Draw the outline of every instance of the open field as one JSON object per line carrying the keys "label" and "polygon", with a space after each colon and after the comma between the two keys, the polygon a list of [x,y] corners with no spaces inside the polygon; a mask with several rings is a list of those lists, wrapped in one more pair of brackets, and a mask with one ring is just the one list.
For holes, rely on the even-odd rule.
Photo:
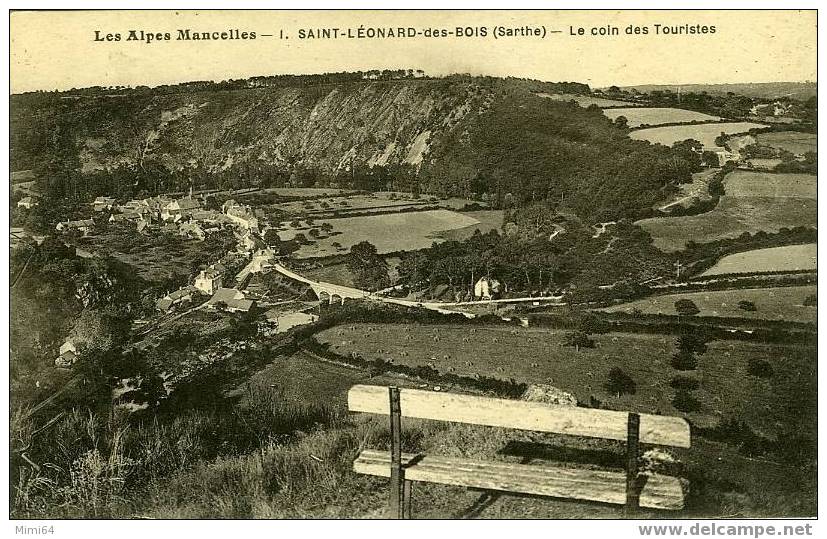
{"label": "open field", "polygon": [[[630,313],[637,309],[643,314],[657,314],[676,315],[675,302],[680,299],[688,299],[694,302],[700,310],[697,316],[734,317],[753,319],[784,320],[799,322],[815,322],[817,318],[817,308],[802,305],[807,296],[816,294],[817,286],[796,286],[789,287],[747,289],[695,292],[655,296],[602,309],[608,312],[625,312]],[[737,303],[743,300],[755,303],[756,311],[746,311],[739,308]]]}
{"label": "open field", "polygon": [[360,211],[377,209],[388,210],[400,210],[419,207],[429,203],[428,198],[415,199],[411,197],[392,199],[387,194],[382,193],[373,195],[331,196],[308,200],[287,202],[274,204],[272,208],[296,215],[311,215],[321,213],[327,213],[335,211]]}
{"label": "open field", "polygon": [[284,187],[282,188],[273,188],[263,189],[262,192],[270,193],[271,192],[280,196],[297,197],[309,197],[332,196],[343,196],[351,193],[354,191],[335,188],[311,188],[289,187]]}
{"label": "open field", "polygon": [[744,232],[754,233],[760,230],[776,233],[781,227],[817,226],[817,176],[801,174],[782,174],[742,171],[738,170],[727,175],[724,180],[726,194],[720,200],[719,204],[711,211],[693,216],[663,217],[646,219],[636,222],[652,235],[655,246],[665,251],[683,250],[687,241],[706,242],[718,239],[736,237]]}
{"label": "open field", "polygon": [[655,246],[662,250],[669,252],[683,249],[688,241],[707,242],[719,239],[736,237],[745,232],[755,233],[761,230],[768,232],[776,232],[784,227],[791,228],[797,226],[815,226],[817,222],[817,203],[815,199],[805,198],[737,197],[723,196],[716,207],[709,212],[692,216],[654,218],[646,219],[636,222],[653,236]]}
{"label": "open field", "polygon": [[[467,215],[447,210],[433,210],[429,211],[413,212],[323,220],[316,222],[317,227],[326,222],[333,226],[334,235],[320,239],[309,245],[304,245],[294,254],[298,258],[323,257],[347,252],[351,246],[362,241],[367,241],[375,245],[379,254],[400,251],[416,250],[428,247],[435,241],[441,241],[436,234],[442,231],[465,228],[476,224],[480,221]],[[285,231],[282,235],[289,240],[290,231]],[[333,247],[333,242],[338,242],[342,248]]]}
{"label": "open field", "polygon": [[[530,383],[547,383],[576,396],[580,402],[588,402],[592,394],[610,408],[671,415],[682,415],[670,405],[674,390],[669,387],[669,380],[679,373],[670,366],[671,357],[676,351],[676,336],[622,333],[595,335],[596,348],[577,350],[563,346],[566,331],[540,328],[484,327],[429,325],[357,324],[336,326],[317,334],[317,341],[329,344],[331,350],[343,355],[356,353],[367,359],[389,359],[395,363],[416,366],[432,365],[441,372],[451,371],[468,377],[475,374]],[[808,409],[809,417],[790,416],[790,409],[802,404],[802,396],[815,399],[815,348],[730,341],[713,341],[700,360],[697,375],[701,385],[695,396],[702,402],[702,410],[687,415],[698,426],[715,424],[721,415],[734,415],[768,435],[776,433],[781,421],[791,421],[809,429],[815,428],[815,408]],[[637,384],[636,394],[617,397],[603,389],[609,369],[620,366]],[[770,360],[777,372],[770,383],[745,374],[749,357]]]}
{"label": "open field", "polygon": [[801,155],[808,152],[817,152],[817,134],[788,131],[780,132],[761,133],[755,136],[758,144],[785,150],[797,155]]}
{"label": "open field", "polygon": [[587,107],[593,104],[599,107],[635,107],[634,103],[624,101],[614,100],[590,96],[567,94],[558,94],[538,93],[537,96],[560,101],[576,101],[581,107]]}
{"label": "open field", "polygon": [[457,240],[461,241],[470,237],[478,230],[482,233],[486,233],[492,230],[501,230],[503,218],[504,210],[482,210],[478,211],[463,212],[463,215],[471,217],[479,222],[462,228],[448,230],[439,234],[439,237],[449,240]]}
{"label": "open field", "polygon": [[602,112],[613,121],[618,117],[623,116],[627,118],[629,127],[638,127],[642,125],[648,125],[655,126],[663,124],[699,122],[712,122],[720,120],[720,117],[708,115],[703,113],[688,110],[673,108],[653,108],[634,107],[630,108],[619,108],[607,109]]}
{"label": "open field", "polygon": [[727,175],[724,181],[726,196],[731,197],[784,197],[817,198],[817,175],[782,173],[784,174],[755,172],[737,170]]}
{"label": "open field", "polygon": [[725,274],[757,272],[776,272],[806,270],[815,270],[817,266],[817,244],[804,244],[753,250],[726,256],[720,260],[711,268],[702,274],[702,276]]}
{"label": "open field", "polygon": [[646,140],[654,144],[662,144],[670,147],[673,143],[689,139],[696,139],[706,147],[716,147],[715,138],[722,133],[732,134],[746,132],[754,128],[765,127],[761,124],[746,122],[735,122],[733,123],[718,123],[672,126],[650,128],[633,131],[628,135],[633,139],[640,140]]}

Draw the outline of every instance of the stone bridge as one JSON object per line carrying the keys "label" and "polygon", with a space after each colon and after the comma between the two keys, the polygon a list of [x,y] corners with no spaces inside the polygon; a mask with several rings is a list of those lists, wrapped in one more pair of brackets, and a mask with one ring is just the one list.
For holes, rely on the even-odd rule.
{"label": "stone bridge", "polygon": [[296,281],[309,285],[320,301],[327,301],[331,304],[338,302],[344,303],[346,299],[362,299],[372,297],[370,292],[350,287],[323,282],[315,281],[309,279],[288,269],[280,264],[274,264],[274,269],[283,275]]}

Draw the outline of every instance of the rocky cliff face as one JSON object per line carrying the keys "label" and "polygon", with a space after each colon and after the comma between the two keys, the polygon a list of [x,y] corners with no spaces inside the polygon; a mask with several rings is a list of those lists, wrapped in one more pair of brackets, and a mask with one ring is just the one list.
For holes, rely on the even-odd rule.
{"label": "rocky cliff face", "polygon": [[[194,166],[208,171],[224,170],[236,164],[252,162],[289,167],[299,166],[331,174],[348,169],[353,165],[419,165],[432,145],[469,115],[478,115],[486,110],[494,97],[491,89],[473,82],[456,83],[429,81],[372,82],[299,88],[252,89],[152,97],[129,103],[123,98],[111,97],[107,107],[80,124],[74,132],[83,170],[88,172],[124,164],[140,164],[153,159],[172,169]],[[84,115],[90,105],[86,97],[64,105]]]}

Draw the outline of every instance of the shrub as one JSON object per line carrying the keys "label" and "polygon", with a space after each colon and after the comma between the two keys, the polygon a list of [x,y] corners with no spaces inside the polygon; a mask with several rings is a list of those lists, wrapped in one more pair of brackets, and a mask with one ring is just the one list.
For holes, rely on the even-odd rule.
{"label": "shrub", "polygon": [[685,376],[678,376],[673,378],[670,382],[670,386],[675,389],[680,389],[688,391],[695,390],[701,385],[697,379]]}
{"label": "shrub", "polygon": [[817,295],[815,294],[811,294],[806,297],[803,302],[804,307],[805,306],[810,306],[814,307],[817,306]]}
{"label": "shrub", "polygon": [[610,393],[614,394],[618,397],[623,394],[635,394],[636,390],[636,384],[632,378],[621,369],[619,367],[615,367],[610,370],[607,381],[604,385],[604,388]]}
{"label": "shrub", "polygon": [[679,315],[688,316],[694,315],[699,313],[700,311],[696,304],[692,300],[688,299],[680,299],[675,302],[675,307],[676,311]]}
{"label": "shrub", "polygon": [[700,409],[700,402],[696,399],[685,389],[678,389],[672,401],[672,405],[678,410],[684,412],[692,412]]}
{"label": "shrub", "polygon": [[595,342],[589,338],[589,335],[581,331],[573,331],[575,332],[570,332],[565,335],[564,346],[575,347],[578,352],[580,348],[595,348]]}
{"label": "shrub", "polygon": [[762,378],[769,378],[773,376],[774,372],[771,364],[767,361],[754,358],[750,358],[748,362],[748,368],[747,370],[750,375]]}
{"label": "shrub", "polygon": [[696,370],[698,361],[694,354],[690,352],[681,350],[672,357],[671,365],[678,371]]}
{"label": "shrub", "polygon": [[707,351],[706,338],[705,336],[694,334],[684,334],[679,337],[677,343],[678,350],[685,352],[701,355]]}
{"label": "shrub", "polygon": [[753,312],[757,310],[756,306],[755,306],[754,302],[749,301],[745,300],[743,300],[738,303],[738,308],[742,310],[747,311]]}

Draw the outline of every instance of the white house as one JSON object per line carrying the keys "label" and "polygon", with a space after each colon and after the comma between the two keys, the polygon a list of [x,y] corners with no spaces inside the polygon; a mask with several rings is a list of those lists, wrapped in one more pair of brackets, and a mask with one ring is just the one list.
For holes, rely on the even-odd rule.
{"label": "white house", "polygon": [[110,197],[104,197],[98,196],[92,203],[94,211],[98,212],[106,210],[111,210],[116,203],[115,199]]}
{"label": "white house", "polygon": [[30,196],[26,196],[17,202],[17,207],[21,207],[23,208],[30,209],[35,206],[39,203],[34,198]]}
{"label": "white house", "polygon": [[222,287],[222,274],[214,265],[206,270],[202,270],[196,278],[194,284],[195,288],[209,295],[214,294],[218,289]]}
{"label": "white house", "polygon": [[76,230],[80,232],[84,235],[86,235],[92,232],[95,226],[94,220],[89,219],[87,220],[71,221],[61,222],[56,225],[56,230],[60,232],[72,230]]}
{"label": "white house", "polygon": [[229,288],[219,288],[206,304],[212,309],[217,309],[222,308],[230,312],[249,312],[255,305],[253,301],[245,299],[243,294],[240,290]]}
{"label": "white house", "polygon": [[77,351],[73,342],[67,339],[63,345],[62,344],[59,350],[59,355],[55,360],[55,366],[61,368],[67,368],[74,364],[77,360]]}
{"label": "white house", "polygon": [[474,287],[474,297],[484,299],[492,299],[492,297],[500,291],[500,282],[490,277],[484,276],[478,280]]}
{"label": "white house", "polygon": [[201,204],[198,199],[184,198],[183,199],[175,200],[163,207],[161,211],[161,218],[165,221],[173,220],[177,222],[179,220],[183,217],[193,213],[201,208]]}
{"label": "white house", "polygon": [[227,217],[237,226],[251,230],[258,230],[258,220],[250,209],[243,206],[236,205],[228,208],[226,212]]}

